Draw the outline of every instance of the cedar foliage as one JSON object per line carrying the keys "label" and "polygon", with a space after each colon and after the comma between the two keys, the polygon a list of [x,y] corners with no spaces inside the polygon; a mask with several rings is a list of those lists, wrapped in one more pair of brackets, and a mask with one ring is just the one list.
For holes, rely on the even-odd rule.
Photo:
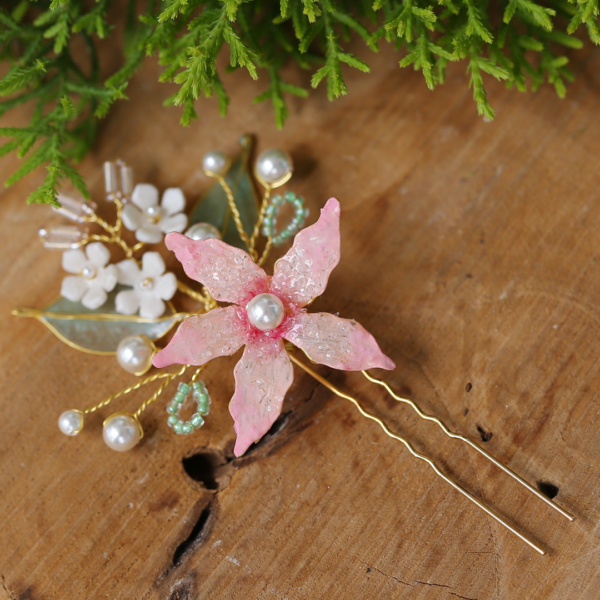
{"label": "cedar foliage", "polygon": [[[115,28],[108,14],[110,0],[11,0],[0,9],[0,53],[10,66],[0,81],[0,116],[26,102],[34,106],[28,127],[0,127],[0,135],[8,139],[0,148],[0,156],[15,151],[24,162],[5,184],[10,185],[38,167],[45,166],[47,173],[43,184],[30,195],[27,201],[57,205],[56,194],[61,181],[67,179],[87,198],[88,190],[73,164],[84,156],[94,141],[98,120],[106,115],[115,101],[126,98],[127,85],[146,57],[155,56],[164,68],[159,81],[176,83],[179,89],[165,104],[182,107],[181,124],[187,126],[196,116],[196,105],[201,96],[216,96],[222,115],[227,112],[228,96],[215,60],[221,51],[229,53],[229,69],[245,69],[251,78],[268,77],[269,89],[255,98],[255,102],[271,101],[277,125],[282,128],[288,115],[286,94],[308,97],[308,90],[282,79],[281,66],[288,60],[312,72],[311,87],[326,86],[330,101],[347,93],[341,64],[369,73],[369,66],[345,49],[352,35],[359,36],[373,53],[382,42],[392,43],[401,55],[398,65],[421,71],[430,90],[444,81],[447,63],[458,60],[465,65],[479,115],[492,120],[495,114],[486,96],[484,81],[486,74],[522,91],[550,83],[561,98],[566,92],[565,82],[572,78],[564,48],[581,48],[584,42],[571,34],[582,27],[594,44],[600,43],[597,0],[502,0],[492,8],[486,0],[325,0],[128,0],[122,64],[117,72],[102,80],[97,50],[98,40],[112,35]],[[75,59],[73,47],[83,45],[87,48],[87,65]]]}

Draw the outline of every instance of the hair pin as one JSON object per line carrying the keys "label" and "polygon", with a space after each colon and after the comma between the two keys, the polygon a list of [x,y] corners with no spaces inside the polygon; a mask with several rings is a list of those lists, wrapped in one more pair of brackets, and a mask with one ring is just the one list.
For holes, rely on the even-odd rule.
{"label": "hair pin", "polygon": [[[251,167],[252,137],[243,136],[240,155],[233,160],[218,150],[204,156],[203,171],[217,182],[186,215],[186,200],[180,188],[169,188],[160,195],[156,186],[143,183],[134,185],[132,168],[120,160],[104,164],[106,201],[114,206],[114,221],[110,223],[99,216],[96,204],[61,194],[61,207],[54,210],[72,222],[44,228],[39,234],[46,248],[63,249],[62,265],[67,274],[61,284],[61,297],[45,309],[16,309],[12,314],[37,318],[60,339],[76,349],[97,354],[116,355],[119,365],[139,379],[134,383],[87,409],[69,409],[59,416],[59,428],[65,435],[76,436],[83,429],[87,415],[106,407],[114,401],[156,382],[157,387],[134,412],[116,412],[104,418],[103,437],[109,447],[120,452],[133,449],[144,436],[140,417],[176,380],[180,380],[171,400],[166,403],[167,425],[177,434],[190,435],[203,426],[213,400],[200,375],[212,359],[245,350],[234,370],[235,391],[229,405],[236,435],[234,453],[239,457],[266,433],[278,417],[296,365],[340,398],[350,401],[365,418],[378,424],[387,436],[402,443],[414,457],[427,463],[438,476],[541,555],[545,550],[445,474],[430,458],[416,451],[408,440],[391,431],[383,420],[365,410],[358,399],[333,385],[296,356],[299,349],[312,361],[337,370],[360,371],[369,382],[382,387],[394,400],[409,405],[421,419],[435,423],[445,435],[468,445],[571,522],[574,517],[470,439],[452,431],[437,417],[424,413],[414,401],[397,395],[390,386],[367,371],[374,368],[395,369],[393,361],[382,352],[374,337],[357,322],[327,313],[310,313],[306,307],[325,291],[330,274],[340,260],[340,202],[330,197],[314,224],[303,227],[308,214],[303,198],[290,191],[274,195],[272,191],[287,184],[293,175],[293,161],[287,152],[277,149],[263,151]],[[153,246],[164,242],[180,262],[190,282],[179,280]],[[293,240],[291,247],[276,261],[271,277],[262,268],[274,248]],[[198,308],[190,313],[176,309],[176,292],[195,300]],[[188,420],[182,418],[182,409],[191,397],[195,406]],[[178,330],[163,348],[156,346],[176,325]],[[111,263],[110,245],[123,255],[119,262]],[[280,214],[285,207],[292,214],[282,228]],[[176,364],[175,371],[163,370]]]}

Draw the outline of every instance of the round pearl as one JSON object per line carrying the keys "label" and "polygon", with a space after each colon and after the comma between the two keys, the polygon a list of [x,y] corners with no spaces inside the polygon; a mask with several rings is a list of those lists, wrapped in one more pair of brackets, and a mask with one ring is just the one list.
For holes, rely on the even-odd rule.
{"label": "round pearl", "polygon": [[203,156],[203,168],[205,172],[212,173],[219,175],[225,175],[231,163],[230,158],[220,151],[210,151]]}
{"label": "round pearl", "polygon": [[209,223],[204,223],[200,222],[202,223],[197,223],[191,226],[185,233],[187,237],[193,240],[221,239],[221,235],[218,229],[213,225]]}
{"label": "round pearl", "polygon": [[77,435],[83,426],[83,416],[79,411],[71,410],[67,410],[61,414],[58,420],[58,425],[61,432],[66,435],[71,436]]}
{"label": "round pearl", "polygon": [[137,375],[142,375],[150,369],[152,363],[153,349],[151,342],[147,337],[140,335],[134,335],[122,339],[117,348],[117,361],[122,368],[130,373]]}
{"label": "round pearl", "polygon": [[96,275],[96,269],[91,265],[86,265],[82,270],[81,272],[81,276],[86,279],[93,279]]}
{"label": "round pearl", "polygon": [[146,213],[148,217],[152,223],[157,223],[160,221],[162,214],[161,208],[159,206],[155,205],[156,206],[151,206],[146,209]]}
{"label": "round pearl", "polygon": [[269,149],[262,152],[259,156],[256,163],[256,174],[261,180],[273,186],[285,182],[293,170],[293,165],[291,157],[287,152],[279,149]]}
{"label": "round pearl", "polygon": [[154,287],[154,280],[151,278],[145,278],[145,279],[139,282],[138,285],[139,289],[143,290],[144,291],[149,291],[153,289]]}
{"label": "round pearl", "polygon": [[267,293],[256,295],[246,306],[247,313],[250,323],[260,330],[265,331],[271,330],[277,328],[283,320],[284,316],[284,308],[282,302],[277,296]]}
{"label": "round pearl", "polygon": [[105,422],[103,430],[103,438],[108,447],[116,451],[127,451],[133,448],[141,439],[141,433],[139,424],[134,417],[124,414],[117,414],[108,418]]}

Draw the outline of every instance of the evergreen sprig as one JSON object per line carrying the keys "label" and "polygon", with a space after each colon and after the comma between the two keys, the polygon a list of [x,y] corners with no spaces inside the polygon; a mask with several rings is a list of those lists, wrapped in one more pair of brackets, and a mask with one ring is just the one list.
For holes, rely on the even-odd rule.
{"label": "evergreen sprig", "polygon": [[[8,186],[42,165],[48,170],[43,184],[29,196],[28,201],[57,205],[57,188],[67,179],[87,198],[86,185],[73,165],[86,154],[94,140],[99,119],[107,115],[114,101],[125,99],[128,83],[146,58],[154,55],[163,68],[159,81],[175,83],[179,88],[165,103],[182,108],[181,124],[188,125],[195,118],[199,98],[217,96],[221,113],[226,114],[229,100],[216,59],[223,50],[229,52],[229,70],[244,69],[253,80],[264,74],[268,80],[268,89],[253,101],[271,101],[277,126],[282,128],[288,115],[286,95],[309,96],[309,90],[282,79],[282,68],[289,60],[312,73],[311,87],[325,83],[330,101],[348,92],[344,77],[344,64],[368,74],[370,66],[347,50],[351,37],[360,37],[371,51],[376,52],[382,42],[392,43],[401,54],[398,65],[421,71],[430,90],[444,81],[447,64],[455,60],[464,63],[479,114],[490,120],[495,117],[484,86],[487,75],[525,92],[548,82],[562,98],[566,92],[566,82],[573,80],[564,48],[581,49],[584,41],[572,34],[581,29],[594,44],[600,44],[597,0],[502,0],[492,8],[486,0],[303,0],[147,0],[146,4],[129,0],[125,20],[114,7],[109,11],[110,0],[11,0],[0,9],[0,53],[10,66],[0,80],[0,116],[23,104],[32,104],[29,126],[0,128],[0,135],[9,140],[0,147],[0,156],[14,151],[24,162],[6,182]],[[123,62],[118,70],[103,80],[97,53],[98,40],[111,35],[119,27],[124,28]]]}

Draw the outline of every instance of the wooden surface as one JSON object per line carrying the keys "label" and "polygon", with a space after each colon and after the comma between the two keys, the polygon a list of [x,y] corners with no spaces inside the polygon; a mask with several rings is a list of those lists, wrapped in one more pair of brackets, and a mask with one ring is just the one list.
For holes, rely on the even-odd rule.
{"label": "wooden surface", "polygon": [[[542,558],[487,517],[345,403],[298,370],[276,429],[242,459],[232,460],[234,434],[227,408],[237,356],[212,362],[205,377],[216,405],[204,429],[191,437],[176,437],[168,430],[162,401],[144,415],[145,441],[131,453],[116,454],[101,441],[101,420],[116,409],[135,409],[145,396],[135,396],[91,419],[79,438],[65,438],[55,424],[66,408],[89,406],[133,381],[112,359],[81,354],[63,344],[37,322],[8,315],[13,306],[43,307],[57,295],[61,280],[60,253],[44,250],[36,239],[37,228],[56,219],[46,207],[27,207],[23,200],[44,174],[38,173],[2,194],[0,205],[1,274],[0,593],[1,600],[261,599],[594,600],[600,597],[598,505],[600,485],[600,292],[599,53],[574,56],[578,79],[562,102],[548,88],[528,96],[489,83],[498,118],[491,125],[478,118],[460,68],[451,69],[447,84],[431,94],[418,74],[396,68],[397,55],[386,50],[372,58],[373,74],[348,73],[349,96],[331,105],[320,88],[308,102],[291,100],[291,116],[283,133],[275,129],[270,107],[249,104],[266,81],[253,84],[243,72],[226,76],[232,99],[228,120],[219,118],[215,101],[199,103],[199,120],[189,130],[178,127],[179,110],[161,107],[172,88],[156,82],[159,67],[149,62],[128,90],[131,101],[118,104],[104,124],[94,152],[81,166],[97,199],[102,197],[101,163],[121,156],[134,166],[137,181],[184,188],[190,204],[210,185],[199,170],[202,154],[215,147],[233,153],[242,132],[256,132],[260,148],[279,146],[290,150],[298,166],[291,187],[306,197],[313,216],[332,194],[342,202],[342,259],[325,294],[311,307],[358,320],[375,335],[398,369],[381,376],[456,429],[474,439],[530,481],[558,486],[557,502],[577,515],[571,524],[462,445],[387,398],[359,375],[319,369],[336,385],[351,391],[457,480],[549,550]],[[1,179],[16,167],[15,157],[0,161]],[[307,76],[291,70],[288,77],[305,84]]]}

